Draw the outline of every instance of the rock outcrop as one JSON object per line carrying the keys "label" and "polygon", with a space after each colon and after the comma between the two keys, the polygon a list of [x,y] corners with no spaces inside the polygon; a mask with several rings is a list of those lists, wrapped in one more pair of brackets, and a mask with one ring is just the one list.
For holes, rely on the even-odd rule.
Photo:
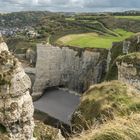
{"label": "rock outcrop", "polygon": [[64,87],[77,92],[81,93],[88,89],[90,85],[100,82],[102,75],[105,71],[105,65],[106,57],[104,60],[100,58],[103,57],[100,52],[101,51],[93,51],[78,49],[77,50],[72,48],[66,47],[48,46],[42,45],[38,45],[37,48],[37,56],[36,73],[36,77],[35,82],[33,88],[33,97],[40,96],[45,88],[59,86]]}
{"label": "rock outcrop", "polygon": [[3,51],[8,51],[8,48],[2,37],[1,32],[0,35],[0,53]]}
{"label": "rock outcrop", "polygon": [[36,55],[35,51],[34,51],[30,48],[28,49],[27,49],[25,57],[26,57],[26,58],[30,63],[31,64],[35,65],[36,59]]}
{"label": "rock outcrop", "polygon": [[123,81],[121,82],[127,83],[131,85],[137,89],[140,90],[140,53],[130,53],[130,54],[122,56],[119,56],[117,60],[118,74],[118,80]]}
{"label": "rock outcrop", "polygon": [[131,42],[129,41],[124,40],[123,43],[123,50],[122,50],[124,54],[128,54]]}
{"label": "rock outcrop", "polygon": [[35,121],[35,129],[34,134],[37,139],[38,140],[65,140],[65,139],[62,135],[60,130],[44,124],[45,123],[43,123],[39,121]]}
{"label": "rock outcrop", "polygon": [[110,54],[111,58],[110,56],[111,60],[109,64],[108,71],[108,72],[106,76],[106,80],[117,80],[118,78],[118,72],[116,62],[117,57],[121,55],[127,54],[135,52],[140,52],[140,33],[139,33],[135,34],[136,35],[130,37],[130,38],[125,39],[124,41],[118,42],[114,42],[112,48],[110,49],[111,55]]}
{"label": "rock outcrop", "polygon": [[21,65],[17,59],[8,51],[8,48],[5,43],[4,44],[2,39],[1,38],[0,47],[0,128],[1,128],[5,130],[6,140],[34,140],[33,136],[34,126],[34,122],[33,117],[34,109],[31,96],[30,95],[29,91],[31,87],[31,83],[29,78],[25,73]]}

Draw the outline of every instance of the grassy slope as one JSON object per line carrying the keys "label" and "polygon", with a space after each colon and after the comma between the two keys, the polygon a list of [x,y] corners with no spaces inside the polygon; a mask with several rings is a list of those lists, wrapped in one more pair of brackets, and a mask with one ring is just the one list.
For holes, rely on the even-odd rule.
{"label": "grassy slope", "polygon": [[83,48],[87,47],[92,48],[110,48],[112,46],[112,42],[115,42],[123,40],[126,38],[127,38],[134,34],[131,32],[127,32],[121,29],[117,29],[113,31],[117,34],[119,34],[119,36],[115,37],[116,36],[106,35],[98,35],[97,33],[93,33],[77,34],[73,34],[67,35],[57,40],[57,44],[63,45],[78,46]]}
{"label": "grassy slope", "polygon": [[84,133],[79,136],[76,136],[71,139],[72,140],[139,140],[140,138],[140,128],[139,130],[140,122],[140,114],[134,114],[127,117],[122,117],[117,118],[114,120],[104,124],[99,127],[94,128],[94,127],[89,131],[84,132]]}
{"label": "grassy slope", "polygon": [[115,16],[115,18],[123,19],[127,19],[140,20],[140,16]]}
{"label": "grassy slope", "polygon": [[140,112],[140,96],[137,92],[127,85],[118,81],[112,81],[110,82],[103,82],[105,83],[95,85],[88,90],[83,96],[81,99],[81,102],[79,106],[73,115],[72,120],[72,125],[73,123],[75,129],[80,131],[81,129],[82,128],[89,129],[89,127],[98,123],[102,123],[105,121],[109,121],[114,119],[117,117],[129,116],[132,113],[136,112]]}

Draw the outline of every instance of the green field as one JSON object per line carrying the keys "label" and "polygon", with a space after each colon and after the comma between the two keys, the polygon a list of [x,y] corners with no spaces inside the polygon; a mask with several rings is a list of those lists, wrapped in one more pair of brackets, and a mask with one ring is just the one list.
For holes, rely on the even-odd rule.
{"label": "green field", "polygon": [[140,20],[140,16],[115,16],[115,18],[127,19]]}
{"label": "green field", "polygon": [[58,39],[56,42],[58,45],[64,45],[75,46],[83,48],[111,48],[112,46],[112,42],[117,42],[125,39],[126,38],[127,38],[133,35],[135,33],[125,31],[121,29],[117,29],[113,31],[117,34],[119,35],[117,37],[109,35],[100,35],[96,33],[89,33],[77,34],[73,34],[67,35]]}
{"label": "green field", "polygon": [[76,19],[73,17],[68,17],[70,18],[65,18],[66,21],[74,21]]}

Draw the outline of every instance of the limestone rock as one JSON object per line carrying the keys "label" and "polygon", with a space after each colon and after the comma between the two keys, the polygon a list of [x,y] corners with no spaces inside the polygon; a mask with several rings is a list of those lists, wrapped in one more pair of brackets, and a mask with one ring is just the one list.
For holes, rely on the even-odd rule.
{"label": "limestone rock", "polygon": [[118,80],[122,81],[123,82],[131,85],[137,89],[140,90],[140,53],[130,53],[130,54],[118,57],[117,61],[118,73]]}
{"label": "limestone rock", "polygon": [[0,33],[0,53],[3,51],[8,51],[8,48],[5,42],[4,42],[2,37]]}
{"label": "limestone rock", "polygon": [[50,126],[46,125],[43,123],[39,121],[35,121],[35,129],[34,134],[37,139],[38,140],[65,140],[65,139],[62,135],[59,129],[53,128]]}
{"label": "limestone rock", "polygon": [[109,68],[111,60],[111,50],[110,48],[108,53],[107,60],[107,66],[106,70],[108,73],[109,69]]}
{"label": "limestone rock", "polygon": [[47,46],[44,46],[40,44],[39,44],[37,48],[37,54],[36,73],[36,77],[35,82],[33,88],[33,96],[41,96],[42,92],[45,88],[51,87],[58,86],[64,87],[76,92],[81,93],[88,89],[89,86],[96,83],[100,82],[100,80],[102,76],[103,71],[105,71],[104,67],[103,66],[103,61],[101,58],[101,54],[99,51],[95,51],[81,50],[79,47],[78,50],[77,50],[67,47]]}
{"label": "limestone rock", "polygon": [[129,41],[124,40],[123,43],[123,50],[122,50],[124,54],[128,54],[131,42]]}
{"label": "limestone rock", "polygon": [[31,83],[29,78],[25,73],[21,65],[17,59],[12,55],[10,53],[5,43],[1,43],[0,46],[0,124],[5,130],[8,138],[6,139],[11,140],[34,140],[33,136],[34,124],[33,117],[34,109],[31,96],[30,95],[29,90],[31,87]]}
{"label": "limestone rock", "polygon": [[35,64],[36,59],[36,55],[35,51],[33,51],[30,47],[28,50],[27,48],[26,54],[26,58],[30,63],[31,64]]}

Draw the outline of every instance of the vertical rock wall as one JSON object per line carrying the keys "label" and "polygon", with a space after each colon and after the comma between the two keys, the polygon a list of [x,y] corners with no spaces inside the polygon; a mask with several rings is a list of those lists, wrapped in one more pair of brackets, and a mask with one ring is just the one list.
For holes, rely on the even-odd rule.
{"label": "vertical rock wall", "polygon": [[3,51],[8,51],[8,48],[2,37],[1,32],[0,35],[0,53]]}
{"label": "vertical rock wall", "polygon": [[122,52],[125,54],[128,54],[131,42],[129,41],[124,40],[123,43],[123,48]]}
{"label": "vertical rock wall", "polygon": [[29,77],[26,75],[18,60],[12,55],[8,52],[8,48],[5,43],[0,43],[0,126],[5,129],[7,137],[8,137],[7,140],[33,140],[33,134],[34,126],[33,115],[34,109],[31,96],[30,97],[29,91],[31,84]]}
{"label": "vertical rock wall", "polygon": [[102,73],[105,69],[103,67],[103,62],[100,58],[101,56],[100,52],[89,51],[87,50],[81,51],[80,49],[76,50],[66,47],[61,48],[59,47],[48,46],[38,45],[37,50],[37,54],[36,75],[36,79],[33,88],[33,96],[39,96],[41,95],[43,90],[48,87],[58,86],[62,86],[71,90],[76,91],[80,93],[84,91],[91,85],[99,82],[101,78],[102,74]]}
{"label": "vertical rock wall", "polygon": [[117,61],[118,73],[118,80],[122,81],[123,82],[129,84],[134,87],[138,90],[140,90],[140,53],[130,53],[130,54],[123,56],[118,57]]}

